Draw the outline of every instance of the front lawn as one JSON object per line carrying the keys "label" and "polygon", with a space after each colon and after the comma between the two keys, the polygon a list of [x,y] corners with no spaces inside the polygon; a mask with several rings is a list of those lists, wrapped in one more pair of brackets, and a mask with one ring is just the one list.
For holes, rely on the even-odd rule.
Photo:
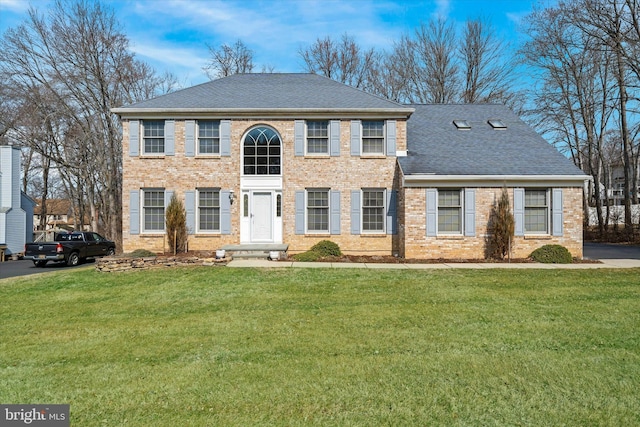
{"label": "front lawn", "polygon": [[61,271],[37,277],[0,280],[0,403],[70,403],[72,426],[355,425],[537,425],[640,425],[640,270],[443,270],[281,269],[267,270],[200,267],[103,275],[92,270]]}

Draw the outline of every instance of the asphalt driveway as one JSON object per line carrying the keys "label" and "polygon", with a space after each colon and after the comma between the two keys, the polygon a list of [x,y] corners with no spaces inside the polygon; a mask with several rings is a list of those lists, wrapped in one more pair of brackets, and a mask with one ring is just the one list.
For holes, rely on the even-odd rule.
{"label": "asphalt driveway", "polygon": [[54,271],[59,271],[62,269],[71,269],[93,264],[93,260],[87,260],[87,262],[74,267],[69,267],[62,263],[49,263],[44,267],[36,267],[31,260],[19,260],[17,261],[7,261],[0,264],[0,279],[29,275],[39,273],[44,273]]}
{"label": "asphalt driveway", "polygon": [[593,260],[598,259],[633,259],[640,260],[640,245],[627,245],[619,244],[597,243],[584,243],[583,248],[583,254],[584,258]]}

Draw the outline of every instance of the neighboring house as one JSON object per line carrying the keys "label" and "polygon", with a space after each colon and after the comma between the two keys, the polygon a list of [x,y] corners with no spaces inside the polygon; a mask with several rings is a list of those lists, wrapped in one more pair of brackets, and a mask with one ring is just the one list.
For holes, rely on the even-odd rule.
{"label": "neighboring house", "polygon": [[21,178],[20,148],[12,146],[0,146],[0,246],[6,247],[5,252],[8,255],[23,253],[25,242],[33,240],[33,213],[35,202],[20,190]]}
{"label": "neighboring house", "polygon": [[[620,163],[616,163],[611,166],[609,176],[610,187],[608,190],[608,197],[604,202],[612,206],[617,205],[624,205],[625,190],[624,175],[624,166]],[[631,191],[631,197],[640,195],[640,164],[636,167],[635,174],[635,178],[638,183],[638,187],[636,187],[635,192]],[[633,185],[633,175],[630,179]]]}
{"label": "neighboring house", "polygon": [[36,200],[37,204],[34,212],[34,216],[33,220],[36,228],[33,231],[45,231],[61,229],[70,230],[90,230],[89,219],[84,219],[83,224],[79,224],[74,215],[70,199],[48,199],[46,202],[46,218],[44,228],[40,225],[43,214],[43,208],[41,200]]}
{"label": "neighboring house", "polygon": [[534,249],[550,242],[565,245],[575,257],[582,257],[582,194],[585,175],[507,108],[495,105],[400,105],[317,75],[309,74],[237,74],[115,110],[123,118],[123,251],[141,248],[161,251],[165,244],[164,212],[172,193],[185,203],[191,250],[212,250],[228,244],[287,243],[290,253],[303,252],[322,239],[336,241],[345,253],[395,255],[410,258],[484,258],[489,215],[504,186],[509,192],[516,222],[516,236],[512,245],[514,257],[525,257]]}

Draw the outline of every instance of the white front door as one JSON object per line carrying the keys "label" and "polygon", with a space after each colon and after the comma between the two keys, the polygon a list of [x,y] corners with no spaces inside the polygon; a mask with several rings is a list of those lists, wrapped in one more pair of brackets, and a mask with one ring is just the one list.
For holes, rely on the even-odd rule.
{"label": "white front door", "polygon": [[251,225],[251,242],[273,242],[273,192],[252,192],[252,199],[250,219]]}

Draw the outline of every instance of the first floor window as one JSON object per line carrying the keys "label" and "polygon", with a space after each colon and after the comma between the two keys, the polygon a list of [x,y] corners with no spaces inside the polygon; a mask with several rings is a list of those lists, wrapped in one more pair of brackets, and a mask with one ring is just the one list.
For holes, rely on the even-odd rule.
{"label": "first floor window", "polygon": [[328,121],[307,121],[307,154],[329,154],[329,142]]}
{"label": "first floor window", "polygon": [[164,205],[165,193],[163,189],[148,189],[143,191],[143,211],[144,231],[164,231],[165,217],[165,207]]}
{"label": "first floor window", "polygon": [[362,154],[384,154],[384,121],[362,121]]}
{"label": "first floor window", "polygon": [[438,233],[462,233],[462,205],[461,190],[438,190]]}
{"label": "first floor window", "polygon": [[220,134],[219,130],[220,126],[220,121],[202,120],[198,120],[198,154],[220,154]]}
{"label": "first floor window", "polygon": [[211,232],[220,230],[220,194],[218,189],[200,189],[198,192],[198,217],[199,231],[207,231]]}
{"label": "first floor window", "polygon": [[307,230],[310,232],[329,232],[329,189],[311,189],[307,191]]}
{"label": "first floor window", "polygon": [[549,208],[548,191],[545,189],[525,189],[524,212],[524,229],[526,233],[549,233]]}
{"label": "first floor window", "polygon": [[381,189],[366,189],[362,191],[362,228],[364,232],[384,232],[385,220],[385,190]]}
{"label": "first floor window", "polygon": [[165,139],[164,128],[165,124],[163,120],[145,120],[142,125],[143,127],[143,149],[145,154],[163,154],[165,150]]}

